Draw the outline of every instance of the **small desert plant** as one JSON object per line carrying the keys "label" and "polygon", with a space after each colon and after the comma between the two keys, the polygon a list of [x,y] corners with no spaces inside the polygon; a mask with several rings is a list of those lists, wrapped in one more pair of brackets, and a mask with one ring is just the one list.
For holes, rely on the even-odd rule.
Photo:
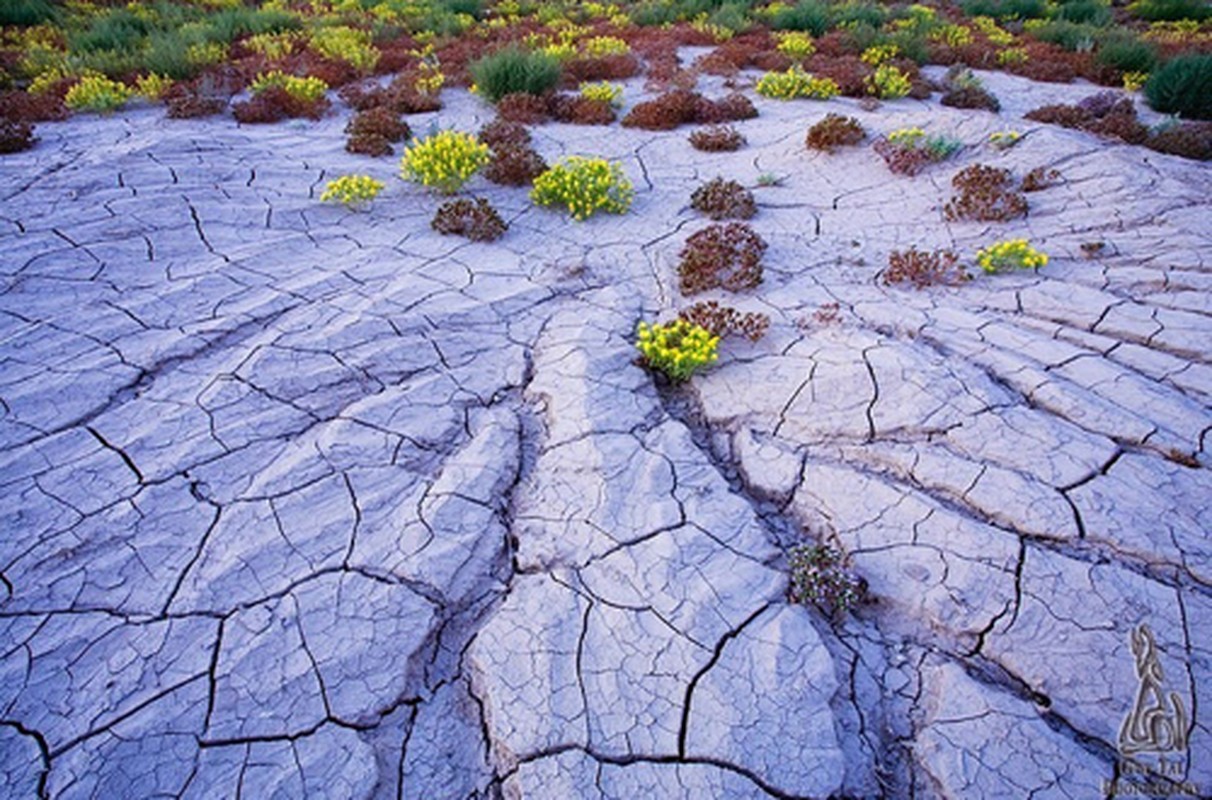
{"label": "small desert plant", "polygon": [[554,89],[559,82],[561,73],[560,62],[550,54],[522,49],[515,46],[498,51],[471,63],[467,68],[479,94],[494,103],[509,94],[520,93],[541,95]]}
{"label": "small desert plant", "polygon": [[1157,52],[1154,46],[1145,41],[1133,38],[1109,38],[1100,43],[1096,56],[1097,62],[1124,72],[1139,72],[1148,73],[1157,65]]}
{"label": "small desert plant", "polygon": [[1212,54],[1190,54],[1176,57],[1163,65],[1151,75],[1144,87],[1144,93],[1151,107],[1158,111],[1180,115],[1189,119],[1212,120]]}
{"label": "small desert plant", "polygon": [[797,64],[782,72],[768,72],[761,77],[755,87],[756,92],[765,97],[782,100],[789,100],[804,98],[827,100],[838,95],[840,90],[836,82],[826,77],[816,77],[806,72]]}
{"label": "small desert plant", "polygon": [[483,126],[478,133],[479,140],[493,148],[501,146],[529,146],[532,137],[529,130],[519,123],[497,118]]}
{"label": "small desert plant", "polygon": [[358,136],[375,135],[383,137],[388,142],[399,142],[409,137],[411,133],[409,125],[401,119],[399,114],[387,107],[381,106],[357,113],[346,126],[345,132],[351,136]]}
{"label": "small desert plant", "polygon": [[582,221],[598,211],[622,215],[629,208],[634,195],[633,186],[619,164],[609,162],[604,159],[571,156],[564,158],[535,178],[530,197],[536,204],[544,206],[565,206],[576,221]]}
{"label": "small desert plant", "polygon": [[803,59],[813,54],[816,49],[811,35],[800,31],[788,31],[776,33],[776,51],[795,59]]}
{"label": "small desert plant", "polygon": [[985,271],[990,273],[1019,268],[1036,268],[1046,265],[1049,259],[1046,254],[1031,247],[1026,239],[1016,239],[999,242],[977,251],[976,262]]}
{"label": "small desert plant", "polygon": [[762,280],[761,256],[769,245],[745,223],[731,222],[724,224],[714,224],[690,236],[680,254],[679,282],[682,295],[689,296],[718,287],[734,291],[740,291],[757,286]]}
{"label": "small desert plant", "polygon": [[824,613],[831,615],[841,614],[861,601],[865,591],[865,583],[846,567],[846,558],[840,550],[828,545],[801,545],[792,548],[788,554],[790,577],[789,599],[796,603],[815,606]]}
{"label": "small desert plant", "polygon": [[461,198],[443,204],[438,210],[431,224],[434,229],[445,235],[452,234],[462,235],[474,241],[494,241],[504,234],[508,226],[487,200],[483,198],[472,200]]}
{"label": "small desert plant", "polygon": [[341,176],[328,182],[325,189],[320,198],[321,202],[337,202],[349,208],[358,208],[366,206],[385,188],[383,183],[367,175],[352,174]]}
{"label": "small desert plant", "polygon": [[944,160],[952,155],[963,146],[959,141],[943,135],[928,135],[920,128],[897,129],[874,143],[874,149],[885,161],[891,171],[899,174],[916,175],[929,164]]}
{"label": "small desert plant", "polygon": [[404,179],[417,182],[427,187],[432,187],[444,194],[451,194],[457,191],[478,171],[491,161],[488,146],[480,142],[473,134],[449,130],[440,132],[416,141],[406,149],[401,161],[401,175]]}
{"label": "small desert plant", "polygon": [[1002,221],[1026,215],[1028,206],[1025,197],[1012,189],[1012,177],[1009,170],[981,164],[973,164],[958,172],[952,179],[952,185],[960,192],[945,204],[944,213],[948,220],[968,219],[982,221]]}
{"label": "small desert plant", "polygon": [[1033,192],[1045,189],[1053,185],[1059,181],[1061,176],[1059,171],[1039,166],[1028,171],[1021,181],[1020,188],[1022,192]]}
{"label": "small desert plant", "polygon": [[174,82],[171,78],[154,73],[138,76],[135,83],[135,92],[140,96],[151,101],[157,101],[163,98],[172,87]]}
{"label": "small desert plant", "polygon": [[523,92],[516,92],[505,95],[496,104],[499,119],[520,124],[532,124],[547,121],[550,115],[548,103],[545,98]]}
{"label": "small desert plant", "polygon": [[529,185],[549,167],[540,154],[526,144],[498,144],[491,147],[491,160],[484,170],[484,176],[491,182],[502,185],[515,186]]}
{"label": "small desert plant", "polygon": [[331,26],[317,29],[312,33],[309,44],[314,51],[327,58],[349,64],[360,72],[369,72],[374,69],[380,58],[380,52],[373,46],[371,32],[354,29],[346,26]]}
{"label": "small desert plant", "polygon": [[250,91],[255,95],[260,95],[274,88],[279,88],[286,92],[292,98],[300,102],[313,103],[323,98],[329,87],[323,80],[313,77],[301,77],[293,75],[289,75],[277,70],[258,74],[250,85]]}
{"label": "small desert plant", "polygon": [[714,125],[695,130],[688,137],[689,143],[697,150],[710,152],[723,151],[736,151],[746,142],[745,137],[731,125]]}
{"label": "small desert plant", "polygon": [[760,340],[764,335],[770,324],[769,315],[755,312],[743,313],[729,306],[723,306],[715,300],[698,302],[679,312],[679,318],[708,330],[712,335],[721,338],[729,336],[742,336],[753,342]]}
{"label": "small desert plant", "polygon": [[1011,130],[1000,131],[990,134],[989,139],[989,145],[998,150],[1006,150],[1012,147],[1018,143],[1022,137],[1021,133]]}
{"label": "small desert plant", "polygon": [[578,91],[581,97],[587,100],[605,103],[613,107],[618,107],[622,103],[623,87],[618,84],[614,84],[607,81],[600,82],[588,82],[580,84]]}
{"label": "small desert plant", "polygon": [[122,107],[132,96],[131,90],[123,84],[98,74],[90,74],[83,77],[67,91],[64,101],[68,108],[75,110],[109,113]]}
{"label": "small desert plant", "polygon": [[944,106],[967,109],[982,109],[997,113],[1000,109],[1000,103],[996,98],[981,86],[972,86],[956,85],[949,88],[940,99],[940,103]]}
{"label": "small desert plant", "polygon": [[893,251],[889,254],[888,267],[883,274],[883,282],[887,285],[907,283],[918,289],[934,285],[942,285],[953,286],[962,284],[970,278],[959,261],[957,254],[950,250],[918,251],[915,246],[905,251]]}
{"label": "small desert plant", "polygon": [[10,120],[0,117],[0,153],[13,153],[32,148],[36,140],[33,134],[34,127],[27,122]]}
{"label": "small desert plant", "polygon": [[808,148],[822,150],[831,153],[839,147],[856,145],[862,142],[866,134],[860,123],[854,118],[831,113],[823,119],[816,123],[808,129],[805,143]]}
{"label": "small desert plant", "polygon": [[582,125],[608,125],[615,121],[616,115],[613,107],[609,102],[589,98],[576,94],[556,94],[548,98],[549,113],[559,122]]}
{"label": "small desert plant", "polygon": [[642,321],[637,326],[637,346],[642,355],[642,363],[650,369],[662,373],[672,382],[679,383],[687,380],[697,371],[715,362],[718,358],[718,336],[714,336],[704,328],[679,318],[669,323],[650,325]]}
{"label": "small desert plant", "polygon": [[1212,160],[1212,123],[1204,122],[1184,122],[1152,132],[1144,145],[1156,151],[1202,161]]}
{"label": "small desert plant", "polygon": [[691,197],[691,204],[693,208],[706,214],[713,220],[734,219],[749,219],[757,213],[753,194],[737,182],[718,177],[695,189]]}

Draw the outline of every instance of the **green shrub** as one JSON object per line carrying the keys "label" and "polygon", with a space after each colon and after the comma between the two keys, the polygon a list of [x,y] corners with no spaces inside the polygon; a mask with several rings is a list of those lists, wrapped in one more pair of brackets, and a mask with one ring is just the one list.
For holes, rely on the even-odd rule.
{"label": "green shrub", "polygon": [[769,23],[774,30],[783,30],[806,31],[818,37],[827,32],[833,25],[833,21],[829,6],[817,0],[805,0],[791,7],[781,7],[770,16]]}
{"label": "green shrub", "polygon": [[1003,19],[1025,19],[1046,17],[1047,7],[1044,0],[966,0],[960,4],[965,14],[971,17],[982,16]]}
{"label": "green shrub", "polygon": [[1207,5],[1206,0],[1139,0],[1129,6],[1129,11],[1141,18],[1152,21],[1173,21],[1187,19],[1199,21],[1212,16],[1212,6]]}
{"label": "green shrub", "polygon": [[445,194],[451,194],[458,190],[478,171],[490,162],[490,149],[472,134],[455,131],[443,131],[416,141],[406,149],[401,161],[401,175],[404,179],[418,182],[427,187],[433,187]]}
{"label": "green shrub", "polygon": [[5,0],[0,6],[0,26],[31,26],[53,20],[56,15],[56,10],[53,4],[45,0]]}
{"label": "green shrub", "polygon": [[559,61],[550,55],[511,46],[471,63],[468,69],[480,95],[494,103],[506,95],[516,93],[541,95],[555,88],[560,79],[561,69]]}
{"label": "green shrub", "polygon": [[1031,29],[1030,35],[1037,40],[1055,44],[1070,52],[1083,52],[1092,49],[1099,34],[1099,30],[1093,26],[1066,21],[1057,20],[1045,23]]}
{"label": "green shrub", "polygon": [[1151,44],[1135,38],[1109,37],[1100,44],[1096,56],[1097,62],[1124,72],[1131,72],[1149,73],[1155,68],[1157,61],[1157,51]]}
{"label": "green shrub", "polygon": [[620,165],[599,159],[571,156],[561,160],[535,178],[530,196],[534,203],[544,206],[565,206],[576,220],[581,221],[600,210],[609,213],[622,214],[629,208],[634,194],[632,185]]}
{"label": "green shrub", "polygon": [[1179,114],[1187,119],[1212,120],[1212,55],[1201,55],[1191,54],[1177,57],[1166,63],[1150,76],[1144,88],[1144,92],[1150,106],[1159,112]]}
{"label": "green shrub", "polygon": [[95,17],[87,27],[68,35],[69,48],[74,52],[117,51],[134,52],[140,48],[143,40],[151,30],[151,24],[147,19],[124,7],[117,7],[109,10]]}
{"label": "green shrub", "polygon": [[1098,26],[1104,26],[1113,19],[1108,3],[1103,0],[1068,0],[1060,5],[1055,11],[1054,18],[1075,23],[1083,23]]}
{"label": "green shrub", "polygon": [[718,358],[718,348],[719,338],[703,327],[680,318],[669,323],[650,325],[642,321],[637,325],[637,347],[643,355],[643,363],[648,368],[662,373],[674,383],[685,382],[698,370],[715,362]]}
{"label": "green shrub", "polygon": [[848,26],[867,25],[875,29],[881,28],[888,16],[886,11],[880,6],[867,2],[855,2],[851,1],[832,7],[833,24],[839,26]]}

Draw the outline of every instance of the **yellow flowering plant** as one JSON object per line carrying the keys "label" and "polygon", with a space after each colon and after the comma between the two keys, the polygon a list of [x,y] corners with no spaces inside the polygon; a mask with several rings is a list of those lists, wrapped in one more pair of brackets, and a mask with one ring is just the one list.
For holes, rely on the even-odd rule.
{"label": "yellow flowering plant", "polygon": [[675,383],[686,381],[698,370],[717,361],[719,338],[703,327],[679,318],[670,323],[650,325],[642,321],[638,324],[636,346],[643,356],[644,364],[649,368],[662,373]]}
{"label": "yellow flowering plant", "polygon": [[605,81],[599,82],[584,82],[579,85],[579,94],[586,99],[606,103],[614,107],[620,106],[623,93],[623,86]]}
{"label": "yellow flowering plant", "polygon": [[315,102],[324,96],[329,87],[323,80],[315,77],[301,77],[284,73],[278,70],[273,70],[266,73],[261,73],[256,76],[250,85],[250,91],[254,94],[259,94],[273,87],[279,87],[292,97],[300,101]]}
{"label": "yellow flowering plant", "polygon": [[324,57],[347,63],[362,72],[369,72],[375,67],[380,57],[380,52],[373,46],[370,32],[345,26],[334,26],[318,29],[312,33],[309,44],[311,48]]}
{"label": "yellow flowering plant", "polygon": [[172,79],[155,73],[151,73],[137,77],[135,89],[137,94],[148,100],[155,101],[161,99],[164,94],[174,83]]}
{"label": "yellow flowering plant", "polygon": [[619,164],[609,162],[604,159],[571,156],[562,159],[535,178],[530,196],[533,202],[542,206],[565,206],[576,221],[582,221],[598,211],[622,215],[630,207],[634,194],[633,186]]}
{"label": "yellow flowering plant", "polygon": [[491,159],[489,146],[479,141],[475,135],[458,131],[446,130],[418,140],[406,149],[401,160],[401,177],[435,189],[444,194],[451,194],[459,190],[475,173],[488,164]]}
{"label": "yellow flowering plant", "polygon": [[881,63],[876,68],[874,73],[866,78],[864,82],[869,93],[883,99],[896,99],[904,97],[910,93],[912,86],[910,78],[896,67],[887,63]]}
{"label": "yellow flowering plant", "polygon": [[1031,247],[1026,239],[1015,239],[1002,241],[978,250],[976,256],[977,264],[986,272],[993,273],[1009,269],[1022,268],[1036,268],[1046,265],[1050,259],[1046,254]]}
{"label": "yellow flowering plant", "polygon": [[875,67],[879,66],[890,60],[899,54],[899,47],[895,44],[889,44],[885,45],[877,45],[869,47],[862,53],[861,58],[863,62]]}
{"label": "yellow flowering plant", "polygon": [[840,94],[840,88],[831,78],[818,78],[806,72],[797,64],[782,72],[768,72],[761,77],[755,87],[755,91],[762,96],[782,100],[790,100],[800,98],[827,100]]}
{"label": "yellow flowering plant", "polygon": [[582,41],[579,47],[585,56],[591,58],[599,58],[616,55],[624,55],[631,52],[630,45],[625,41],[617,37],[609,36],[596,36]]}
{"label": "yellow flowering plant", "polygon": [[92,73],[84,76],[68,90],[64,98],[65,103],[70,109],[108,113],[122,107],[132,97],[132,91],[125,85],[99,74]]}
{"label": "yellow flowering plant", "polygon": [[338,202],[349,208],[360,208],[368,204],[385,188],[383,183],[367,175],[352,174],[341,176],[327,183],[325,189],[320,198],[321,202]]}
{"label": "yellow flowering plant", "polygon": [[776,33],[777,51],[795,59],[803,59],[815,53],[815,46],[812,36],[808,33],[797,31],[786,31]]}
{"label": "yellow flowering plant", "polygon": [[989,142],[992,147],[999,150],[1006,150],[1018,143],[1021,138],[1021,134],[1012,130],[993,132],[989,137]]}

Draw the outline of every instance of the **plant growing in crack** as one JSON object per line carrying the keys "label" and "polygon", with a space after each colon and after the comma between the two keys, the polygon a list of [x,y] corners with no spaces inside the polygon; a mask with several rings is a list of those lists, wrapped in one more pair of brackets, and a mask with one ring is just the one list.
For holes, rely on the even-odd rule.
{"label": "plant growing in crack", "polygon": [[845,554],[839,549],[827,544],[794,546],[787,554],[790,574],[789,600],[796,603],[815,606],[825,614],[836,617],[858,604],[866,593],[866,582],[849,568]]}

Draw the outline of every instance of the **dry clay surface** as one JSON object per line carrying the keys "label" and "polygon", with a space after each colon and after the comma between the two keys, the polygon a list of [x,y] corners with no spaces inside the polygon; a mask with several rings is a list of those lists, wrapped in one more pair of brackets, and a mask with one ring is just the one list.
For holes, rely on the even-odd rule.
{"label": "dry clay surface", "polygon": [[[1209,470],[1212,170],[1205,165],[1021,119],[1027,109],[1094,91],[987,74],[1000,116],[903,99],[866,112],[853,101],[756,101],[762,116],[738,125],[750,143],[735,154],[699,154],[677,133],[548,125],[535,130],[544,157],[586,153],[620,160],[638,188],[630,213],[580,222],[530,204],[524,191],[473,181],[513,226],[497,244],[473,244],[428,228],[440,200],[394,178],[395,164],[344,153],[345,110],[320,122],[242,128],[230,120],[170,121],[156,108],[40,126],[38,149],[0,160],[0,506],[0,796],[72,798],[553,798],[1096,797],[1117,769],[1117,735],[1139,689],[1128,633],[1142,622],[1154,633],[1167,689],[1181,696],[1191,725],[1178,779],[1212,790],[1212,750],[1212,474]],[[675,276],[678,249],[707,222],[688,207],[691,190],[718,174],[753,186],[768,171],[786,180],[758,189],[754,229],[769,242],[763,283],[749,294],[716,298],[773,319],[761,342],[726,341],[719,365],[678,392],[661,391],[634,360],[634,325],[684,308]],[[1021,235],[1053,256],[1046,268],[922,291],[884,286],[879,277],[890,249],[952,247],[962,251]],[[829,110],[854,115],[874,134],[913,124],[968,142],[960,157],[914,178],[893,176],[867,145],[828,155],[804,149],[804,131]],[[972,163],[1060,170],[1060,184],[1030,196],[1030,217],[1010,223],[946,223],[941,212],[955,170]],[[840,542],[869,586],[869,601],[838,624],[788,600],[785,548],[810,536]],[[324,181],[355,170],[388,180],[390,188],[363,214],[318,203]],[[451,90],[445,110],[410,123],[475,130],[492,112],[472,95]],[[1019,146],[1000,154],[981,143],[1006,126],[1027,132]],[[1082,243],[1106,242],[1090,259]]]}

